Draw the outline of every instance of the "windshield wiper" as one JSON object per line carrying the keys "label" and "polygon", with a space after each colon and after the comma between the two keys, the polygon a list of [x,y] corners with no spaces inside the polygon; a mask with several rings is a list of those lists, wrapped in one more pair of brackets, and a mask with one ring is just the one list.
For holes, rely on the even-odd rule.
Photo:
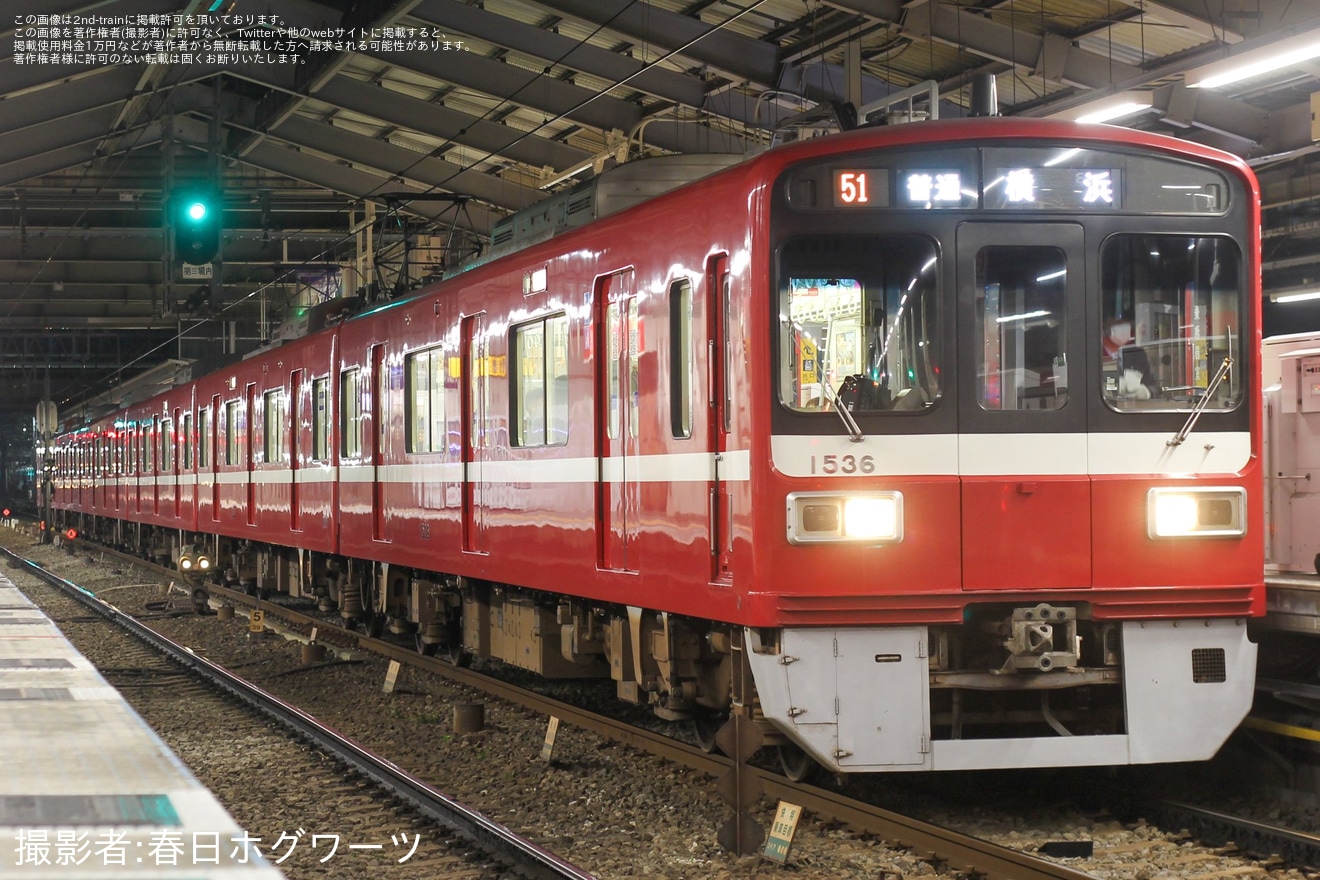
{"label": "windshield wiper", "polygon": [[1218,387],[1228,374],[1232,363],[1232,357],[1225,358],[1206,390],[1203,396],[1193,408],[1186,423],[1170,440],[1166,441],[1166,446],[1175,447],[1182,444],[1191,432],[1199,418],[1208,406],[1210,401]]}
{"label": "windshield wiper", "polygon": [[850,411],[843,405],[837,393],[833,391],[828,382],[822,382],[821,386],[828,401],[833,404],[835,410],[838,414],[852,442],[860,442],[865,439],[858,425]]}

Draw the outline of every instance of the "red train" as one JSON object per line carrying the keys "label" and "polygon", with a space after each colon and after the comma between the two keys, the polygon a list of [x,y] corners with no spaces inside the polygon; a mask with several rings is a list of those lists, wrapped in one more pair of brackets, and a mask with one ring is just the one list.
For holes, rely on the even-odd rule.
{"label": "red train", "polygon": [[[1258,187],[1241,160],[1188,142],[1108,127],[990,118],[873,128],[791,144],[483,263],[408,298],[368,310],[70,431],[60,438],[56,501],[62,525],[193,567],[208,559],[219,577],[246,587],[316,597],[345,616],[416,633],[421,649],[493,657],[554,677],[612,677],[621,697],[707,728],[729,709],[738,672],[748,669],[755,692],[737,694],[789,748],[839,772],[1172,762],[1209,758],[1250,708],[1256,655],[1246,621],[1263,613]],[[545,209],[510,226],[531,232],[556,219]]]}

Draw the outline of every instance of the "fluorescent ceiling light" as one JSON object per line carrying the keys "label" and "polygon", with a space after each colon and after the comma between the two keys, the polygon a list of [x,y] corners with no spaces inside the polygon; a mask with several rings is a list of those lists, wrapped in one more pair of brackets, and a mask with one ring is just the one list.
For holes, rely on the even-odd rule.
{"label": "fluorescent ceiling light", "polygon": [[1274,302],[1283,303],[1320,299],[1320,289],[1314,290],[1302,290],[1287,292],[1271,293],[1270,297]]}
{"label": "fluorescent ceiling light", "polygon": [[[1051,314],[1048,310],[1037,310],[1029,312],[1005,316],[996,318],[996,323],[1003,323],[1027,320],[1029,319],[1047,316]],[[1319,292],[1316,296],[1320,296]]]}
{"label": "fluorescent ceiling light", "polygon": [[1072,148],[1066,150],[1043,163],[1045,167],[1052,167],[1062,163],[1082,152],[1082,148]]}
{"label": "fluorescent ceiling light", "polygon": [[1301,63],[1320,56],[1320,30],[1311,30],[1285,39],[1276,41],[1188,71],[1183,78],[1187,87],[1213,88],[1237,82]]}
{"label": "fluorescent ceiling light", "polygon": [[1084,123],[1101,123],[1123,118],[1151,109],[1153,101],[1152,92],[1125,91],[1103,97],[1052,115],[1052,118],[1064,119]]}

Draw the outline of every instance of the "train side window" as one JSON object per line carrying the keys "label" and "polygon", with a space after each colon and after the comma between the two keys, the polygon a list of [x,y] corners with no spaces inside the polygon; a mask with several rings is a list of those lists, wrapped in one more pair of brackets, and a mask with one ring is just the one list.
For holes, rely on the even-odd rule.
{"label": "train side window", "polygon": [[286,425],[284,395],[283,388],[265,392],[263,398],[264,440],[264,460],[268,463],[279,463],[283,461],[284,440]]}
{"label": "train side window", "polygon": [[312,459],[318,461],[325,461],[329,459],[329,377],[322,377],[313,380],[313,440]]}
{"label": "train side window", "polygon": [[162,419],[160,423],[159,440],[159,460],[162,473],[174,473],[174,444],[173,421],[169,419]]}
{"label": "train side window", "polygon": [[568,323],[566,315],[558,315],[514,328],[514,362],[511,396],[514,402],[514,432],[513,445],[520,447],[555,446],[566,444],[568,435]]}
{"label": "train side window", "polygon": [[430,428],[429,419],[430,385],[429,355],[425,352],[415,352],[405,356],[405,422],[408,427],[406,450],[410,453],[430,452]]}
{"label": "train side window", "polygon": [[444,379],[445,353],[440,346],[408,354],[405,359],[405,380],[407,384],[405,399],[405,418],[408,426],[407,451],[411,453],[443,452],[445,445]]}
{"label": "train side window", "polygon": [[693,319],[693,306],[690,282],[686,278],[671,283],[669,300],[670,318],[670,394],[671,428],[673,437],[679,439],[691,438],[692,433],[692,410],[691,383],[694,361],[691,330]]}
{"label": "train side window", "polygon": [[1039,246],[993,246],[982,249],[976,256],[975,298],[982,345],[977,346],[978,403],[985,410],[1061,409],[1068,400],[1066,333],[1068,318],[1065,306],[1066,254],[1058,248]]}
{"label": "train side window", "polygon": [[197,419],[198,438],[197,442],[198,458],[197,464],[199,468],[210,468],[211,458],[210,409],[203,408],[198,410]]}
{"label": "train side window", "polygon": [[341,437],[340,452],[343,457],[350,458],[360,456],[362,449],[361,426],[362,418],[361,380],[359,368],[353,368],[342,373],[340,379],[340,433]]}
{"label": "train side window", "polygon": [[235,465],[243,463],[240,447],[241,427],[239,415],[239,401],[233,400],[225,403],[224,424],[225,465]]}
{"label": "train side window", "polygon": [[193,458],[193,441],[191,432],[192,418],[190,413],[185,413],[180,416],[180,440],[182,448],[182,467],[185,472],[191,471],[194,465]]}
{"label": "train side window", "polygon": [[511,393],[515,411],[513,421],[514,432],[513,445],[519,447],[546,446],[545,379],[545,325],[543,321],[537,321],[514,329],[514,368],[511,372],[514,387]]}

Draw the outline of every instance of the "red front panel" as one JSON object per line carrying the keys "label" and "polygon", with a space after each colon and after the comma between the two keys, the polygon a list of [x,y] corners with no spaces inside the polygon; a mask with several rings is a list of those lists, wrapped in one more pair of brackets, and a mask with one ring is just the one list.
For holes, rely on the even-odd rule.
{"label": "red front panel", "polygon": [[1090,480],[1086,479],[1026,476],[1019,478],[963,478],[961,524],[964,591],[1074,588],[1091,586]]}
{"label": "red front panel", "polygon": [[[755,525],[754,554],[749,580],[757,586],[749,590],[753,601],[742,618],[754,626],[786,621],[798,625],[845,620],[854,625],[878,622],[901,623],[958,618],[962,601],[963,569],[959,531],[949,525],[960,523],[962,502],[958,478],[883,477],[868,480],[810,481],[767,476],[753,506],[759,513]],[[897,490],[903,495],[904,525],[902,542],[885,545],[846,544],[790,545],[785,538],[785,497],[792,491],[859,491]]]}
{"label": "red front panel", "polygon": [[[1241,613],[1245,595],[1253,595],[1253,613],[1263,613],[1263,534],[1251,525],[1262,523],[1263,506],[1258,458],[1241,478],[1202,478],[1194,481],[1161,479],[1097,478],[1093,486],[1095,559],[1093,571],[1097,590],[1105,590],[1107,607],[1096,615],[1110,617],[1134,614],[1134,608],[1126,606],[1125,597],[1134,605],[1142,600],[1142,588],[1176,586],[1182,589],[1178,607],[1145,606],[1137,611],[1139,617],[1162,613],[1168,616]],[[1247,489],[1249,532],[1243,537],[1150,538],[1147,526],[1147,492],[1154,486],[1241,486]]]}

